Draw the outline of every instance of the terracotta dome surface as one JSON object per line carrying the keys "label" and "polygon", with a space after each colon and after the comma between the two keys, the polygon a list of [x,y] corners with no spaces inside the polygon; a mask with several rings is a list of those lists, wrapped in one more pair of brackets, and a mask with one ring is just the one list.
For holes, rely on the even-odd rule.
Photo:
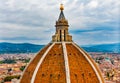
{"label": "terracotta dome surface", "polygon": [[98,67],[94,61],[92,59],[89,54],[85,52],[85,51],[72,41],[72,36],[69,35],[68,30],[68,22],[65,18],[63,12],[63,10],[61,10],[60,16],[57,22],[56,23],[56,32],[54,36],[52,37],[52,41],[41,50],[36,55],[30,62],[28,66],[26,68],[21,78],[20,83],[104,83],[104,80],[100,71]]}

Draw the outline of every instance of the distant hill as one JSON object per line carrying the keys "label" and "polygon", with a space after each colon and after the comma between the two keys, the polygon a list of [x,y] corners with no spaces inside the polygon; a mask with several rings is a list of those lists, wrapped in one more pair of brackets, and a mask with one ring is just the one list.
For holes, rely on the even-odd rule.
{"label": "distant hill", "polygon": [[[0,54],[7,53],[35,53],[39,51],[39,50],[45,46],[46,45],[38,45],[26,43],[17,44],[15,43],[0,43]],[[116,53],[120,53],[120,43],[116,43],[114,44],[104,44],[98,45],[86,46],[82,46],[82,48],[88,52],[109,52]]]}
{"label": "distant hill", "polygon": [[82,48],[87,51],[90,52],[109,52],[116,53],[120,53],[120,43],[115,43],[113,44],[104,44],[98,45],[86,46],[87,47],[83,46]]}
{"label": "distant hill", "polygon": [[44,45],[38,45],[26,43],[17,44],[13,43],[0,43],[0,54],[3,53],[1,54],[6,53],[35,53],[39,51],[40,49],[44,47]]}

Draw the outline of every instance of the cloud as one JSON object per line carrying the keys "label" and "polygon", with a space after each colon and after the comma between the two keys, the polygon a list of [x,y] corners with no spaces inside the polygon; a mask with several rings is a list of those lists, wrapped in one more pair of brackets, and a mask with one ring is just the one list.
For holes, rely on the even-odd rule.
{"label": "cloud", "polygon": [[120,24],[119,7],[120,3],[119,0],[70,0],[54,0],[50,1],[46,0],[23,0],[25,1],[17,0],[0,0],[0,42],[25,42],[41,44],[45,44],[51,41],[51,37],[55,32],[55,22],[58,18],[59,14],[59,4],[62,3],[66,6],[65,7],[64,13],[69,22],[70,27],[69,28],[70,32],[73,36],[74,41],[75,41],[80,44],[89,44],[104,43],[119,42],[119,30]]}
{"label": "cloud", "polygon": [[94,8],[97,8],[98,4],[98,2],[94,0],[93,0],[87,4],[88,8],[92,8],[90,9]]}

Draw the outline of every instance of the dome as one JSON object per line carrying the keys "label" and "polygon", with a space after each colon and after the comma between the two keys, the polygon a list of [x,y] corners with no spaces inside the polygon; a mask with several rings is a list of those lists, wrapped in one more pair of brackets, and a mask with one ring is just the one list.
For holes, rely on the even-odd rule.
{"label": "dome", "polygon": [[[36,55],[30,62],[26,68],[21,78],[20,83],[104,83],[104,80],[100,71],[98,67],[94,61],[92,59],[88,53],[86,52],[80,47],[72,41],[72,37],[68,32],[68,26],[64,25],[57,25],[56,23],[56,32],[54,36],[53,34],[52,41],[36,54]],[[61,11],[60,16],[63,18],[64,15],[62,15],[63,13],[62,9]],[[59,23],[60,20],[58,19],[57,23]],[[66,20],[65,18],[64,20]]]}

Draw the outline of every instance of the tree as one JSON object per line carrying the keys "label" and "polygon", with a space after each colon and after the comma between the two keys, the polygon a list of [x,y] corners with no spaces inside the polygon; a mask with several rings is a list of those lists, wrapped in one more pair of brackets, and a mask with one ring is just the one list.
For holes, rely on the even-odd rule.
{"label": "tree", "polygon": [[1,62],[11,64],[16,63],[16,61],[11,59],[6,59]]}
{"label": "tree", "polygon": [[14,76],[8,76],[4,78],[4,82],[10,81],[15,78],[18,79],[20,79],[20,75],[16,75]]}
{"label": "tree", "polygon": [[24,70],[26,66],[21,66],[20,69],[21,71],[25,71]]}
{"label": "tree", "polygon": [[25,61],[23,62],[28,63],[30,61],[30,57],[29,59],[25,59]]}

